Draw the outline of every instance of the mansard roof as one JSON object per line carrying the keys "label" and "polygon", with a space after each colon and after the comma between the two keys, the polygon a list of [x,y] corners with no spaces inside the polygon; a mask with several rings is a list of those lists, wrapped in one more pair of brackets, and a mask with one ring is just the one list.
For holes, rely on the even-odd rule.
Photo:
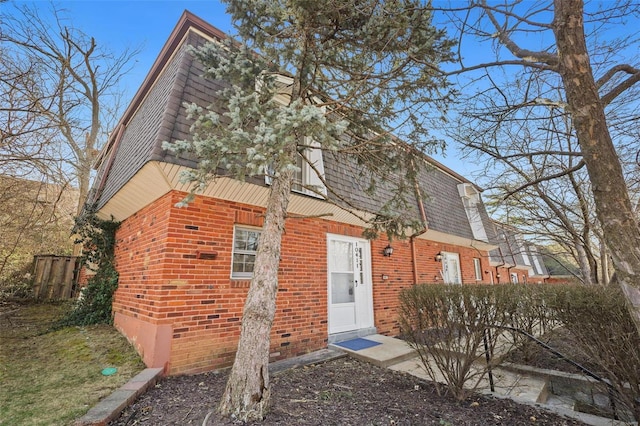
{"label": "mansard roof", "polygon": [[[180,167],[195,167],[194,159],[177,157],[162,148],[162,142],[189,139],[189,124],[183,104],[193,102],[202,106],[215,105],[215,95],[222,83],[202,78],[203,66],[186,50],[189,45],[198,46],[210,40],[223,40],[226,35],[189,12],[185,11],[130,105],[119,122],[108,143],[98,159],[98,173],[91,197],[98,210],[105,208],[138,175],[159,176],[157,171],[148,171],[149,164],[158,163],[162,173],[171,175],[165,181],[173,179],[172,174]],[[428,230],[470,241],[474,241],[474,234],[457,188],[462,183],[473,185],[470,181],[425,155],[420,155],[424,161],[424,166],[418,177],[420,186],[427,195],[422,198],[413,193],[412,204],[407,213],[420,217],[420,201],[426,215]],[[347,197],[358,209],[374,214],[388,195],[383,184],[375,198],[365,194],[361,185],[350,168],[332,153],[322,153],[326,178],[338,197]],[[491,222],[481,202],[479,212],[487,234],[486,244],[490,244],[496,241]],[[154,183],[147,179],[144,187],[138,188],[138,192],[148,197],[155,196],[166,189],[158,189],[154,192]],[[120,214],[120,221],[130,213],[122,213],[128,209],[113,208],[104,210],[111,214]],[[264,186],[264,180],[253,178],[248,182]]]}

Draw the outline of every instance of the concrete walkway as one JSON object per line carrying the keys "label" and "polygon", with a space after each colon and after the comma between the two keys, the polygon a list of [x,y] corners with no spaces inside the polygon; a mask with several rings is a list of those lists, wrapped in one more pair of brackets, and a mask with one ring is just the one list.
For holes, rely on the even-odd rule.
{"label": "concrete walkway", "polygon": [[[627,423],[579,412],[573,410],[573,400],[551,396],[548,387],[548,381],[542,378],[531,375],[509,371],[503,368],[496,367],[492,369],[495,393],[490,390],[488,378],[484,377],[478,384],[476,391],[499,398],[508,398],[522,404],[538,406],[559,414],[579,420],[587,424],[597,426],[626,425]],[[372,335],[362,338],[354,339],[350,341],[330,344],[329,349],[342,351],[357,359],[394,370],[410,374],[428,381],[432,380],[426,371],[418,355],[405,341],[395,338],[379,335]],[[444,384],[444,379],[441,375],[435,380]]]}

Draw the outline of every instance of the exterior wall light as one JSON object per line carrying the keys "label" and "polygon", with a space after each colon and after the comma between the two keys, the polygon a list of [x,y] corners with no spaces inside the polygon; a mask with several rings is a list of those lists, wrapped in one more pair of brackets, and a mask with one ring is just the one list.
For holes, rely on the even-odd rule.
{"label": "exterior wall light", "polygon": [[435,256],[435,260],[438,262],[441,262],[443,258],[442,254],[440,253],[439,253]]}
{"label": "exterior wall light", "polygon": [[383,249],[383,255],[386,257],[390,257],[393,253],[394,250],[392,246],[388,245]]}

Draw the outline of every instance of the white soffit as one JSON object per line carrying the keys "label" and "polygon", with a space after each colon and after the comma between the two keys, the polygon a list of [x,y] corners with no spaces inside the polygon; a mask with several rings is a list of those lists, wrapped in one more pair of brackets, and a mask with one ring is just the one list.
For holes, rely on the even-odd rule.
{"label": "white soffit", "polygon": [[[251,205],[265,207],[267,203],[270,188],[240,181],[231,178],[219,177],[210,183],[202,195],[214,198]],[[292,193],[288,208],[288,213],[301,216],[317,216],[322,215],[323,219],[360,226],[364,226],[364,222],[340,208],[315,198]],[[166,163],[159,163],[173,189],[186,192],[190,191],[190,185],[180,183],[181,172],[189,169],[182,166]],[[365,217],[365,213],[359,212]]]}
{"label": "white soffit", "polygon": [[99,218],[108,219],[112,217],[117,221],[122,221],[170,191],[171,187],[163,172],[157,165],[157,163],[147,163],[144,167],[137,172],[99,211]]}
{"label": "white soffit", "polygon": [[461,246],[469,247],[484,251],[490,251],[499,247],[497,245],[493,245],[483,241],[466,238],[444,233],[430,229],[429,229],[418,237],[420,239]]}
{"label": "white soffit", "polygon": [[[99,217],[107,219],[111,217],[118,221],[122,221],[172,190],[188,192],[191,185],[180,183],[180,173],[188,168],[179,165],[154,161],[148,163],[126,184],[119,190],[99,212]],[[265,207],[270,188],[236,180],[231,178],[220,177],[214,180],[201,195],[245,204]],[[288,213],[293,215],[306,216],[313,216],[336,222],[360,226],[365,226],[364,222],[340,208],[318,199],[293,193],[289,204]],[[426,233],[421,234],[418,238],[442,243],[475,248],[482,250],[491,250],[497,247],[488,243],[452,235],[429,229]],[[358,212],[365,217],[370,217],[366,213]]]}

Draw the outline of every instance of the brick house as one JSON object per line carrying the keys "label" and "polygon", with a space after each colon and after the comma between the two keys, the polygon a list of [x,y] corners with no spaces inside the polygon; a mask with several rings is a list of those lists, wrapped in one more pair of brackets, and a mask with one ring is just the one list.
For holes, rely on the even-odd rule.
{"label": "brick house", "polygon": [[540,284],[549,282],[549,273],[541,255],[533,244],[526,242],[519,231],[512,226],[494,221],[494,227],[496,232],[498,243],[498,247],[490,251],[489,262],[489,282],[493,284],[505,283]]}
{"label": "brick house", "polygon": [[[190,13],[185,11],[99,158],[97,179],[91,196],[101,217],[123,222],[117,233],[116,261],[120,279],[113,306],[115,326],[134,344],[148,366],[165,367],[169,374],[193,373],[231,365],[239,336],[242,309],[249,284],[269,183],[255,177],[244,182],[222,177],[212,184],[187,207],[175,207],[189,189],[178,181],[180,171],[196,163],[162,150],[162,142],[188,138],[189,124],[182,103],[191,101],[203,106],[213,103],[216,84],[201,77],[202,67],[185,49],[226,35]],[[375,332],[388,335],[399,334],[396,313],[399,291],[417,283],[490,283],[492,275],[490,251],[499,248],[494,226],[486,212],[477,187],[463,177],[425,156],[428,169],[419,174],[420,184],[429,197],[416,196],[413,212],[427,225],[405,241],[392,241],[393,253],[387,256],[383,250],[390,244],[386,239],[368,241],[362,237],[363,223],[354,216],[302,190],[293,192],[283,242],[276,315],[271,334],[272,360],[282,359],[326,347],[328,343]],[[375,212],[376,201],[366,197],[354,178],[332,155],[318,151],[316,165],[324,171],[326,181],[364,212]],[[313,179],[303,169],[300,179]]]}

